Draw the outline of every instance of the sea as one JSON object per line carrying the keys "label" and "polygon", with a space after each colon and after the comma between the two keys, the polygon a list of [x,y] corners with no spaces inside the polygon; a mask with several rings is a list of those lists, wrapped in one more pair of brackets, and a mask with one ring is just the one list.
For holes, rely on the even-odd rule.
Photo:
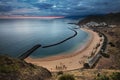
{"label": "sea", "polygon": [[55,44],[70,37],[76,33],[70,29],[75,29],[73,30],[77,31],[77,35],[74,37],[60,44],[53,46],[45,48],[40,47],[32,53],[31,52],[30,57],[35,58],[43,58],[47,57],[52,56],[63,54],[70,54],[70,53],[75,51],[86,44],[88,41],[90,36],[89,33],[86,32],[80,29],[79,26],[78,26],[74,24],[70,24],[68,23],[77,22],[77,20],[71,20],[63,18],[64,19],[0,19],[0,55],[8,55],[16,58],[20,56],[24,53],[30,49],[34,46],[38,44],[45,46]]}

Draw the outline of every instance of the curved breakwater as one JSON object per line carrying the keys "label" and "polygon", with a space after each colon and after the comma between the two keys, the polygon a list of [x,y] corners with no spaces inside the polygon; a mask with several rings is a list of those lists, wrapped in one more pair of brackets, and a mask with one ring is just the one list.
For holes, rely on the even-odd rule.
{"label": "curved breakwater", "polygon": [[42,48],[46,48],[58,45],[65,42],[66,41],[76,36],[77,35],[77,31],[73,29],[68,28],[73,31],[74,31],[74,34],[71,36],[57,43],[45,46],[39,45],[39,44],[34,46],[30,49],[18,57],[18,58],[23,60],[24,59],[26,58],[36,50],[40,47],[42,46]]}
{"label": "curved breakwater", "polygon": [[42,46],[42,48],[46,48],[58,45],[65,42],[66,41],[76,36],[77,35],[77,31],[73,29],[68,28],[73,31],[74,31],[74,34],[71,36],[57,43],[45,46]]}

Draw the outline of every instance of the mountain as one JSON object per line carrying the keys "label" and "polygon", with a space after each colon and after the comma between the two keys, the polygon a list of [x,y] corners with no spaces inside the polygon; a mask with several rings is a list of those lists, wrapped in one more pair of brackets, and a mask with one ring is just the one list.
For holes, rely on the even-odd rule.
{"label": "mountain", "polygon": [[6,56],[1,56],[0,54],[0,80],[49,80],[49,77],[50,79],[52,75],[51,74],[46,68],[40,67],[34,65],[18,59],[13,58]]}
{"label": "mountain", "polygon": [[120,13],[109,13],[111,14],[101,15],[92,15],[87,17],[79,22],[78,24],[84,24],[89,22],[92,21],[99,23],[102,22],[106,22],[108,24],[112,25],[116,24],[114,25],[119,25],[120,23]]}
{"label": "mountain", "polygon": [[77,20],[85,17],[86,16],[78,16],[80,15],[76,16],[77,15],[73,16],[75,15],[71,16],[67,16],[63,18],[69,19],[73,19]]}

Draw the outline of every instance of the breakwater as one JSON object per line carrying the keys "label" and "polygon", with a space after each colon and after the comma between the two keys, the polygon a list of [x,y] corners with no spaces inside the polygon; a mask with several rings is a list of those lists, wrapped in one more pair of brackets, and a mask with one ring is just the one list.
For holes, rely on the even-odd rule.
{"label": "breakwater", "polygon": [[24,60],[26,58],[33,52],[40,47],[42,46],[39,44],[38,44],[34,46],[30,49],[18,57],[19,59]]}
{"label": "breakwater", "polygon": [[73,35],[57,43],[45,46],[42,46],[42,48],[46,48],[58,45],[65,42],[66,41],[76,36],[77,35],[77,31],[73,29],[72,29],[68,28],[74,32],[74,34]]}
{"label": "breakwater", "polygon": [[43,46],[39,44],[38,44],[34,46],[30,49],[18,57],[19,59],[24,60],[26,58],[33,52],[40,47],[45,48],[46,48],[58,45],[65,42],[66,41],[76,36],[77,35],[77,31],[73,29],[69,28],[69,29],[73,31],[75,33],[73,35],[57,43],[45,46]]}

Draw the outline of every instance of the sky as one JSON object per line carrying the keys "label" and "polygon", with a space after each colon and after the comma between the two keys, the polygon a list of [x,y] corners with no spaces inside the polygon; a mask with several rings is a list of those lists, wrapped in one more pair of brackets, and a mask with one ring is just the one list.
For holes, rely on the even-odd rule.
{"label": "sky", "polygon": [[120,0],[0,0],[0,16],[11,16],[15,15],[24,16],[83,16],[87,15],[102,14],[113,13],[120,12]]}

